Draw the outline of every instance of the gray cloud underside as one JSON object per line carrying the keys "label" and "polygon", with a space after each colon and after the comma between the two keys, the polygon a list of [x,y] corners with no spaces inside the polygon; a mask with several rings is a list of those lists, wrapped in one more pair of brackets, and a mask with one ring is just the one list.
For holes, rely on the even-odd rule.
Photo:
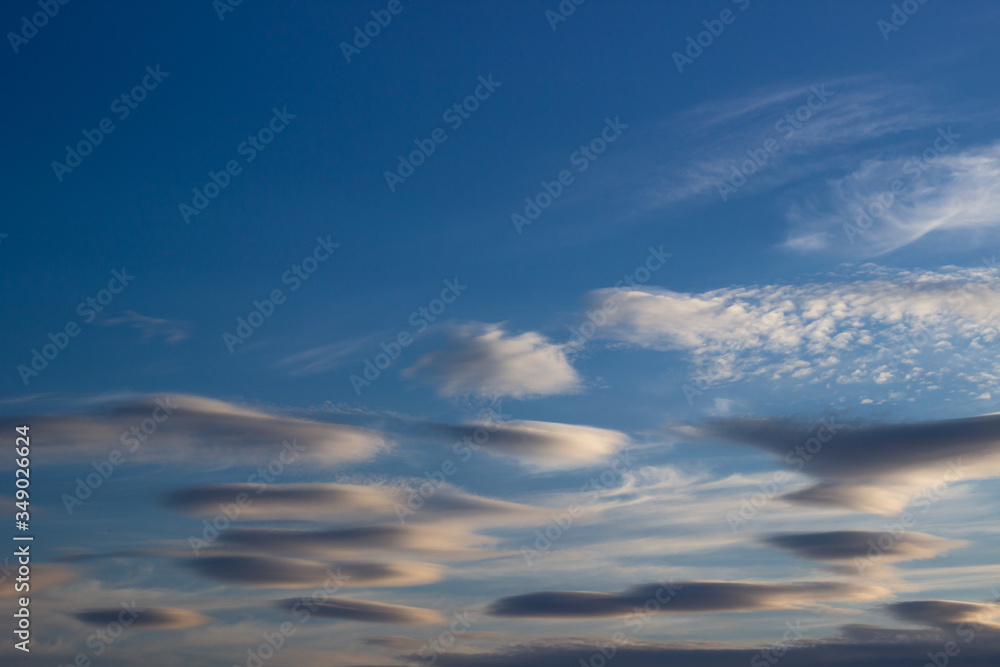
{"label": "gray cloud underside", "polygon": [[[834,434],[830,443],[823,446],[831,451],[831,456],[816,455],[808,463],[810,473],[814,468],[829,476],[848,477],[861,473],[869,475],[921,468],[929,464],[939,464],[953,458],[1000,452],[1000,413],[968,418],[918,423],[868,426],[846,425]],[[782,457],[814,436],[810,429],[786,420],[774,419],[721,419],[708,424],[709,432],[735,442],[749,444]]]}
{"label": "gray cloud underside", "polygon": [[352,587],[409,586],[429,583],[440,580],[441,570],[439,566],[426,563],[392,562],[350,562],[328,563],[299,559],[263,556],[234,555],[230,556],[203,556],[183,561],[186,566],[204,576],[233,585],[266,588],[290,588],[320,586],[332,580],[340,581],[340,585]]}
{"label": "gray cloud underside", "polygon": [[431,482],[424,480],[399,480],[394,484],[337,484],[333,483],[273,484],[221,484],[194,486],[172,492],[163,501],[167,508],[194,515],[212,515],[220,513],[220,505],[233,507],[243,493],[243,505],[235,520],[274,520],[364,522],[369,523],[388,520],[396,522],[405,517],[407,523],[473,522],[482,525],[513,523],[536,520],[545,514],[543,508],[471,494],[446,484],[427,489]]}
{"label": "gray cloud underside", "polygon": [[440,613],[434,610],[391,604],[370,602],[337,598],[329,598],[323,601],[315,601],[309,598],[294,598],[277,601],[276,607],[298,614],[309,614],[316,617],[375,623],[382,623],[412,625],[423,625],[441,622],[443,618]]}
{"label": "gray cloud underside", "polygon": [[300,554],[323,558],[336,558],[340,563],[346,554],[357,559],[371,552],[385,552],[392,558],[405,551],[450,558],[485,558],[497,556],[497,552],[486,547],[493,546],[497,540],[460,529],[437,525],[395,524],[312,530],[253,528],[231,528],[220,535],[218,542],[220,549],[285,554]]}
{"label": "gray cloud underside", "polygon": [[816,438],[815,428],[782,419],[721,419],[706,423],[701,430],[702,435],[753,446],[779,457],[782,466],[790,464],[818,481],[814,486],[784,495],[785,499],[810,505],[841,507],[882,514],[901,512],[919,494],[942,484],[1000,476],[1000,414],[990,414],[969,418],[906,424],[874,425],[841,425],[824,444]]}
{"label": "gray cloud underside", "polygon": [[901,620],[927,626],[948,629],[963,624],[967,624],[974,627],[982,627],[981,631],[1000,637],[1000,595],[1000,591],[995,590],[996,597],[992,603],[978,603],[943,600],[927,600],[902,602],[886,605],[886,610],[892,615]]}
{"label": "gray cloud underside", "polygon": [[388,444],[380,433],[359,427],[301,419],[268,413],[197,395],[137,395],[100,404],[88,413],[25,415],[0,420],[0,428],[12,430],[15,424],[32,423],[32,437],[41,445],[34,449],[35,463],[39,465],[102,459],[117,449],[125,460],[149,462],[242,463],[269,462],[278,458],[287,443],[295,444],[303,450],[289,450],[283,462],[292,460],[330,463],[367,460],[388,448]]}
{"label": "gray cloud underside", "polygon": [[112,623],[118,623],[124,618],[130,628],[149,630],[163,630],[185,628],[208,624],[212,619],[197,613],[181,609],[163,607],[147,608],[138,605],[134,608],[135,614],[130,614],[122,607],[90,609],[70,614],[75,618],[84,623],[97,627],[106,627]]}
{"label": "gray cloud underside", "polygon": [[897,562],[934,557],[967,543],[962,541],[946,539],[922,533],[910,532],[892,536],[891,546],[888,550],[877,546],[880,540],[884,538],[885,532],[869,531],[829,531],[829,532],[771,535],[762,539],[763,543],[789,551],[800,557],[822,562],[850,561],[856,558],[864,558],[876,547],[880,558]]}
{"label": "gray cloud underside", "polygon": [[581,425],[525,420],[506,420],[502,422],[476,422],[458,425],[444,424],[425,424],[421,427],[426,433],[448,445],[461,441],[465,447],[474,447],[490,454],[515,459],[520,462],[546,468],[578,468],[600,464],[628,445],[629,437],[621,431]]}
{"label": "gray cloud underside", "polygon": [[633,587],[621,593],[604,593],[581,591],[545,591],[501,598],[491,605],[488,612],[496,616],[528,618],[582,618],[626,616],[643,608],[648,601],[655,600],[659,613],[697,613],[792,608],[823,600],[855,600],[874,599],[886,593],[885,589],[873,586],[824,582],[796,582],[784,584],[741,583],[725,582],[676,582],[672,584],[646,584]]}

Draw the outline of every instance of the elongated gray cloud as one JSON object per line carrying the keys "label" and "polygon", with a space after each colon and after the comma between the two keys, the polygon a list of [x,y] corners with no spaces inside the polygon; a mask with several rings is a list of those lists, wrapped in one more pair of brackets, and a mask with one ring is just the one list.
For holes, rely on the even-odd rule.
{"label": "elongated gray cloud", "polygon": [[292,598],[275,602],[277,607],[291,612],[298,617],[308,618],[312,616],[361,622],[412,625],[423,625],[439,623],[444,620],[443,614],[435,610],[394,604],[370,602],[340,598],[329,598],[319,601],[308,598]]}
{"label": "elongated gray cloud", "polygon": [[165,504],[168,508],[194,515],[219,512],[219,504],[234,505],[238,499],[243,500],[240,516],[249,519],[284,518],[299,516],[321,510],[341,517],[391,513],[398,490],[372,485],[324,483],[308,484],[274,484],[234,483],[204,485],[177,490],[166,496]]}
{"label": "elongated gray cloud", "polygon": [[473,559],[495,556],[500,538],[481,534],[484,529],[495,526],[536,524],[552,513],[549,509],[470,494],[447,484],[430,483],[425,479],[366,484],[309,483],[301,484],[221,484],[190,487],[169,493],[164,503],[169,508],[197,516],[216,515],[225,508],[234,523],[268,521],[339,524],[333,527],[312,528],[276,526],[231,527],[221,533],[213,545],[223,556],[245,551],[268,554],[297,555],[328,559],[364,559],[387,551],[394,560],[401,551],[417,552],[419,558],[430,556],[457,559]]}
{"label": "elongated gray cloud", "polygon": [[417,639],[410,637],[394,635],[392,636],[375,636],[366,638],[362,641],[366,645],[384,647],[400,650],[415,650],[426,643],[422,640]]}
{"label": "elongated gray cloud", "polygon": [[898,619],[928,626],[950,629],[963,625],[977,632],[985,631],[997,635],[1000,631],[1000,591],[994,590],[996,596],[991,603],[977,603],[946,600],[928,600],[900,602],[886,605],[886,610]]}
{"label": "elongated gray cloud", "polygon": [[236,519],[245,520],[354,521],[361,520],[368,522],[385,519],[430,522],[449,520],[492,524],[515,523],[536,518],[545,510],[533,506],[467,493],[448,484],[423,480],[400,480],[396,483],[349,484],[329,483],[265,484],[261,483],[200,485],[171,492],[163,502],[168,508],[195,515],[217,514],[222,506],[242,505]]}
{"label": "elongated gray cloud", "polygon": [[[800,557],[822,562],[852,561],[856,558],[863,558],[874,552],[885,562],[899,562],[932,558],[967,544],[963,541],[948,539],[911,531],[887,535],[886,531],[831,531],[825,532],[772,535],[762,539],[763,543],[789,551]],[[888,547],[882,544],[887,540]]]}
{"label": "elongated gray cloud", "polygon": [[494,602],[489,609],[489,614],[506,617],[570,619],[574,618],[623,617],[651,609],[656,613],[695,613],[749,611],[771,609],[792,609],[831,600],[872,600],[886,595],[889,591],[878,586],[826,582],[758,583],[689,581],[639,585],[620,593],[603,593],[583,591],[546,591],[506,597]]}
{"label": "elongated gray cloud", "polygon": [[[861,511],[885,514],[900,512],[908,506],[914,496],[931,491],[940,492],[951,484],[964,480],[985,479],[1000,476],[1000,414],[991,414],[968,418],[928,422],[880,425],[838,424],[834,419],[824,430],[784,419],[722,419],[709,422],[699,429],[702,434],[756,447],[780,457],[783,465],[789,465],[819,480],[815,486],[784,496],[789,500],[812,505],[845,507]],[[916,499],[915,504],[931,502],[927,497]]]}
{"label": "elongated gray cloud", "polygon": [[508,420],[500,423],[476,422],[460,425],[431,425],[449,441],[463,441],[465,449],[475,448],[496,456],[512,459],[533,467],[548,469],[572,469],[600,464],[629,445],[629,437],[620,431],[595,427],[551,422],[520,420]]}
{"label": "elongated gray cloud", "polygon": [[445,556],[474,557],[487,557],[496,554],[487,548],[494,545],[496,540],[461,530],[437,525],[397,523],[317,530],[306,530],[271,528],[231,528],[220,535],[217,543],[222,547],[255,552],[305,554],[317,557],[340,557],[361,552],[383,551],[390,552],[414,551]]}
{"label": "elongated gray cloud", "polygon": [[[103,402],[86,413],[17,416],[0,420],[0,428],[12,430],[15,424],[32,423],[32,438],[39,444],[33,449],[36,465],[83,461],[105,460],[116,450],[123,461],[195,463],[199,464],[250,463],[280,461],[283,466],[301,459],[322,463],[356,462],[369,459],[388,448],[387,440],[379,432],[348,425],[315,421],[279,415],[198,396],[165,394],[134,396]],[[9,459],[0,465],[11,465]]]}
{"label": "elongated gray cloud", "polygon": [[291,588],[319,586],[335,577],[343,586],[356,587],[412,586],[435,582],[441,579],[443,568],[434,564],[405,562],[339,562],[334,564],[300,559],[250,555],[226,555],[222,556],[202,556],[184,561],[185,565],[203,575],[221,582],[242,586],[262,588]]}
{"label": "elongated gray cloud", "polygon": [[134,629],[151,630],[170,630],[195,627],[209,623],[213,620],[201,614],[187,610],[165,607],[143,607],[133,602],[112,608],[98,608],[72,613],[71,616],[84,623],[98,627],[106,627],[111,624],[118,623]]}

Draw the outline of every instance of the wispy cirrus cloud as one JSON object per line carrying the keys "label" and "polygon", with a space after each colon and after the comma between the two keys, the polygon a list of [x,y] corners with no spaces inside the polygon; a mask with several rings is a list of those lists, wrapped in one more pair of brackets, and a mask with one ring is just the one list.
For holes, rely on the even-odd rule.
{"label": "wispy cirrus cloud", "polygon": [[1000,222],[1000,144],[963,149],[953,145],[957,139],[950,128],[928,133],[930,145],[921,153],[867,160],[849,174],[826,182],[821,193],[806,195],[789,207],[788,218],[791,226],[785,246],[793,251],[835,253],[846,256],[871,257],[891,252],[934,234],[938,241],[972,248],[996,236]]}
{"label": "wispy cirrus cloud", "polygon": [[[920,88],[868,75],[777,86],[734,97],[712,100],[670,117],[661,127],[646,130],[647,135],[627,161],[646,167],[635,181],[642,184],[638,199],[644,206],[656,208],[698,198],[720,202],[720,187],[731,180],[735,169],[739,171],[749,152],[761,148],[768,139],[774,140],[765,162],[757,167],[739,188],[741,194],[775,189],[791,182],[812,178],[834,169],[851,170],[858,161],[876,155],[872,143],[891,141],[909,142],[906,132],[932,126],[949,118],[951,122],[976,116],[967,109],[945,117]],[[662,146],[670,145],[671,162],[662,160]]]}
{"label": "wispy cirrus cloud", "polygon": [[[966,127],[991,120],[993,112],[972,102],[943,109],[925,87],[889,80],[876,74],[774,87],[698,105],[667,119],[662,126],[639,131],[647,134],[627,158],[629,165],[641,164],[644,168],[630,180],[641,185],[634,197],[641,207],[654,209],[689,201],[721,203],[736,197],[793,188],[793,192],[782,192],[780,205],[786,210],[788,229],[783,248],[800,253],[834,252],[846,257],[873,257],[909,245],[932,233],[950,233],[946,242],[967,246],[991,237],[999,221],[996,211],[1000,198],[1000,153],[996,144],[963,144]],[[856,227],[860,211],[868,209],[899,180],[893,203],[862,228]],[[670,162],[662,160],[663,146],[669,145]]]}
{"label": "wispy cirrus cloud", "polygon": [[356,358],[375,337],[370,336],[356,339],[340,341],[308,349],[285,357],[278,362],[279,366],[287,370],[291,375],[300,376],[321,374],[338,368]]}
{"label": "wispy cirrus cloud", "polygon": [[98,319],[96,323],[106,326],[126,325],[142,332],[143,339],[161,338],[166,344],[173,344],[190,337],[193,327],[190,323],[182,320],[151,317],[129,310],[119,317]]}

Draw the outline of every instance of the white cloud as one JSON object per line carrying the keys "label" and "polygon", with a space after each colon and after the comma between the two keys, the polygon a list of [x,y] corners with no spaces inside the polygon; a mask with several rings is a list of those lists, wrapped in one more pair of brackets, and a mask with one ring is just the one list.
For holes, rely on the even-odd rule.
{"label": "white cloud", "polygon": [[[757,376],[770,380],[788,377],[804,381],[869,382],[876,384],[899,382],[924,382],[927,388],[938,386],[941,375],[951,373],[971,383],[981,393],[997,386],[997,374],[986,372],[996,363],[986,351],[1000,332],[995,314],[1000,306],[1000,278],[994,270],[946,267],[938,271],[902,271],[867,265],[853,280],[795,285],[771,285],[726,288],[700,293],[681,293],[658,289],[636,290],[618,294],[619,308],[611,315],[601,334],[652,349],[686,351],[709,382]],[[591,293],[593,303],[601,303],[613,290],[605,289]]]}
{"label": "white cloud", "polygon": [[803,200],[790,210],[788,216],[791,228],[785,247],[800,252],[826,251],[838,247],[842,252],[871,256],[883,254],[913,243],[934,232],[963,232],[966,243],[975,243],[977,237],[968,233],[988,230],[1000,224],[1000,144],[958,152],[938,152],[942,147],[947,151],[958,151],[948,130],[931,133],[927,148],[918,155],[907,154],[895,159],[867,161],[853,172],[829,183],[829,189],[822,197]]}
{"label": "white cloud", "polygon": [[511,335],[504,331],[501,324],[482,324],[476,323],[457,327],[453,330],[447,349],[425,354],[412,366],[403,371],[403,375],[420,377],[436,387],[439,394],[448,397],[463,395],[526,397],[573,393],[580,389],[580,378],[569,362],[563,346],[550,343],[545,337],[535,332]]}
{"label": "white cloud", "polygon": [[495,455],[507,457],[542,468],[551,469],[572,469],[596,464],[606,460],[626,446],[630,440],[625,434],[615,430],[551,422],[515,420],[493,428],[484,449]]}

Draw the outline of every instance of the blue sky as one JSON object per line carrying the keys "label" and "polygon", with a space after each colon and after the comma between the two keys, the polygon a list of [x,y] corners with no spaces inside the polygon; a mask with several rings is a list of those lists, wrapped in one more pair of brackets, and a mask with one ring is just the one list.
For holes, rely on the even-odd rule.
{"label": "blue sky", "polygon": [[[312,665],[501,664],[736,664],[918,664],[955,641],[965,664],[996,664],[1000,641],[993,615],[1000,543],[991,520],[998,496],[1000,368],[993,353],[1000,288],[995,252],[1000,194],[996,9],[991,3],[583,2],[214,3],[206,0],[161,8],[132,3],[10,3],[2,13],[8,45],[4,233],[0,413],[5,439],[26,422],[32,428],[33,650],[0,649],[14,664],[133,663],[140,654],[166,664]],[[145,611],[98,655],[94,640],[133,598]],[[323,585],[328,589],[304,618],[295,605]],[[257,649],[276,631],[284,641],[268,658]],[[14,606],[9,569],[1,597]]]}

